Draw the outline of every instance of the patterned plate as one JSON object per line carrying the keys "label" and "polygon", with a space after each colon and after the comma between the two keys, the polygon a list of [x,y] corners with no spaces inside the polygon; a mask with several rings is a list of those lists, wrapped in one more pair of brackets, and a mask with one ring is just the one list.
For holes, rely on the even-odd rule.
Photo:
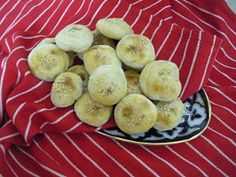
{"label": "patterned plate", "polygon": [[203,89],[188,98],[184,103],[184,113],[182,118],[182,122],[175,128],[171,130],[167,131],[159,131],[153,128],[148,131],[149,132],[133,135],[129,135],[121,131],[118,127],[114,127],[98,131],[98,133],[111,138],[132,143],[150,145],[160,145],[175,144],[192,140],[194,139],[204,132],[208,125],[210,121],[211,115],[211,109],[208,97],[205,91]]}

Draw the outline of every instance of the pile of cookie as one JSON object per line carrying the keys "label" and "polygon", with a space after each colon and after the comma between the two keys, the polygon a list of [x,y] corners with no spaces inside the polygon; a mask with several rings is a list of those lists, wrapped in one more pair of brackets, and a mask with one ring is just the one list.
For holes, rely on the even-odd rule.
{"label": "pile of cookie", "polygon": [[[134,34],[131,26],[121,19],[117,18],[109,18],[107,19],[101,19],[97,22],[95,31],[92,31],[83,25],[71,24],[62,29],[54,38],[47,38],[41,41],[30,53],[28,57],[28,65],[33,75],[42,80],[46,81],[53,82],[51,90],[51,101],[57,108],[62,108],[74,105],[74,109],[77,116],[82,122],[92,126],[99,127],[106,123],[112,116],[114,107],[114,118],[117,125],[122,131],[128,134],[134,134],[146,132],[153,127],[160,131],[170,130],[177,126],[182,120],[183,108],[183,104],[178,97],[181,90],[181,84],[179,78],[179,71],[177,65],[172,62],[161,60],[155,60],[155,53],[153,45],[149,39],[143,35]],[[80,65],[73,65],[75,56],[78,56],[84,63]]]}

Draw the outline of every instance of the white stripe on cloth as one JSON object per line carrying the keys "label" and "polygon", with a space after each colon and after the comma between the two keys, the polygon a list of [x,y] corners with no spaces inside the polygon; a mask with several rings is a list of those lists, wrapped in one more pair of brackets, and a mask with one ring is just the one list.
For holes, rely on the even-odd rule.
{"label": "white stripe on cloth", "polygon": [[[18,38],[23,39],[29,40],[28,39],[30,40],[39,38],[46,37],[46,35],[43,35],[39,34],[41,35],[27,36],[17,35],[14,39],[14,36],[12,40],[14,44],[15,43],[16,39],[20,39]],[[14,32],[14,34],[15,34],[15,33]]]}
{"label": "white stripe on cloth", "polygon": [[160,3],[162,0],[159,0],[154,3],[148,6],[143,9],[145,11],[154,6]]}
{"label": "white stripe on cloth", "polygon": [[234,44],[233,43],[226,34],[217,28],[203,20],[195,14],[187,7],[183,4],[177,0],[174,0],[181,5],[194,15],[200,22],[214,30],[220,34],[225,37],[225,38],[233,49],[236,50],[236,45]]}
{"label": "white stripe on cloth", "polygon": [[134,177],[134,175],[129,172],[128,169],[127,169],[121,164],[113,157],[108,153],[103,149],[105,148],[103,148],[91,137],[86,133],[83,133],[88,139],[89,140],[99,149],[108,157],[118,166],[129,176]]}
{"label": "white stripe on cloth", "polygon": [[[192,24],[198,28],[199,30],[204,31],[203,28],[201,28],[198,24],[191,20],[183,16],[177,12],[173,9],[171,9],[172,12],[179,16],[186,21]],[[227,58],[228,59],[234,62],[236,62],[236,60],[229,56],[226,52],[221,46],[220,49],[224,54]],[[187,8],[186,5],[185,7]],[[190,12],[192,13],[191,10]]]}
{"label": "white stripe on cloth", "polygon": [[8,51],[9,54],[11,50],[7,40],[9,38],[5,38],[5,43],[7,47]]}
{"label": "white stripe on cloth", "polygon": [[26,169],[28,168],[23,165],[22,166],[22,162],[21,164],[12,152],[10,148],[8,151],[13,160],[15,161],[20,168],[29,174],[35,177],[40,177],[40,176],[29,169]]}
{"label": "white stripe on cloth", "polygon": [[226,51],[225,51],[223,47],[220,47],[220,51],[222,51],[226,57],[228,59],[232,61],[232,62],[236,62],[236,57],[235,59],[229,56]]}
{"label": "white stripe on cloth", "polygon": [[234,128],[232,128],[227,124],[219,117],[214,113],[212,111],[212,114],[218,121],[222,123],[222,125],[223,125],[229,130],[235,134],[236,134],[236,132]]}
{"label": "white stripe on cloth", "polygon": [[63,11],[62,15],[61,15],[59,20],[58,20],[56,24],[52,30],[49,34],[51,35],[57,28],[58,26],[61,22],[63,18],[69,9],[72,4],[73,4],[74,0],[71,0],[71,1],[64,11]]}
{"label": "white stripe on cloth", "polygon": [[208,127],[208,129],[222,137],[227,140],[235,147],[236,147],[236,145],[235,141],[228,137],[219,132],[214,129],[210,127]]}
{"label": "white stripe on cloth", "polygon": [[[46,21],[40,29],[38,33],[41,33],[43,30],[43,28],[44,30],[47,24],[48,24],[50,20],[61,6],[61,4],[65,1],[61,0],[57,7],[55,8],[49,17],[48,17]],[[81,7],[82,9],[82,6]]]}
{"label": "white stripe on cloth", "polygon": [[154,38],[158,30],[158,28],[159,30],[163,22],[163,20],[160,20],[159,24],[158,25],[152,35],[150,39],[152,42]]}
{"label": "white stripe on cloth", "polygon": [[179,16],[183,19],[190,23],[195,25],[199,30],[204,31],[203,28],[202,28],[197,24],[193,21],[182,15],[173,9],[171,9],[171,12]]}
{"label": "white stripe on cloth", "polygon": [[231,159],[219,148],[210,140],[205,136],[202,134],[203,135],[199,135],[206,141],[207,141],[207,143],[211,145],[215,150],[227,160],[235,167],[236,167],[236,163]]}
{"label": "white stripe on cloth", "polygon": [[[15,26],[24,18],[33,10],[37,7],[44,3],[46,1],[44,0],[40,1],[39,2],[39,3],[33,6],[32,7],[32,8],[19,19],[18,18],[18,21],[16,17],[15,19],[9,26],[5,31],[0,38],[0,41],[6,34],[7,33],[12,29],[13,29],[14,25]],[[30,3],[32,1],[28,1],[25,5],[24,7],[26,7],[26,4]],[[20,15],[19,13],[18,15]]]}
{"label": "white stripe on cloth", "polygon": [[236,84],[236,80],[235,80],[225,73],[218,68],[214,65],[213,64],[213,68],[223,76],[235,84]]}
{"label": "white stripe on cloth", "polygon": [[87,15],[91,7],[91,6],[94,1],[95,0],[91,0],[90,2],[87,10],[82,17],[81,17],[72,23],[77,23],[84,19]]}
{"label": "white stripe on cloth", "polygon": [[198,170],[203,176],[207,177],[209,176],[205,173],[207,172],[205,172],[195,164],[192,162],[188,160],[181,155],[179,154],[175,151],[169,146],[165,146],[167,149],[171,151],[171,152],[182,160],[189,164]]}
{"label": "white stripe on cloth", "polygon": [[172,24],[169,31],[167,35],[163,41],[161,45],[158,49],[155,55],[157,58],[158,56],[166,42],[167,42],[168,39],[171,34],[173,28],[175,24]]}
{"label": "white stripe on cloth", "polygon": [[172,7],[170,6],[172,5],[167,5],[165,6],[159,10],[159,11],[154,14],[154,16],[156,16],[165,10]]}
{"label": "white stripe on cloth", "polygon": [[209,69],[208,67],[211,60],[212,55],[215,45],[216,41],[216,37],[214,34],[213,41],[210,51],[209,56],[207,60],[206,66],[205,67],[204,72],[201,78],[201,82],[200,82],[198,90],[200,90],[202,87],[205,77],[206,74]]}
{"label": "white stripe on cloth", "polygon": [[42,10],[42,14],[41,12],[37,17],[38,18],[33,19],[35,20],[31,22],[33,23],[30,23],[30,26],[29,24],[25,30],[24,29],[25,32],[29,30],[43,15],[53,6],[56,1],[57,0],[53,0],[52,4],[51,2],[50,4],[43,12]]}
{"label": "white stripe on cloth", "polygon": [[217,88],[212,86],[207,85],[206,87],[210,88],[216,91],[226,98],[228,100],[231,102],[236,105],[236,102],[223,92]]}
{"label": "white stripe on cloth", "polygon": [[[168,61],[171,61],[173,58],[177,50],[178,49],[181,42],[183,36],[184,28],[182,28],[181,31],[181,33],[177,43],[175,46],[175,47],[173,51],[168,59]],[[182,47],[181,46],[181,48],[182,48]]]}
{"label": "white stripe on cloth", "polygon": [[73,126],[69,129],[63,132],[64,133],[69,133],[73,131],[77,128],[82,124],[83,124],[83,122],[79,122]]}
{"label": "white stripe on cloth", "polygon": [[0,8],[0,13],[4,8],[10,1],[11,0],[9,0],[5,1],[5,2]]}
{"label": "white stripe on cloth", "polygon": [[[9,56],[4,59],[5,61],[5,65],[4,63],[3,69],[1,74],[0,87],[0,120],[1,120],[3,113],[3,107],[2,96],[2,92],[4,80],[6,70],[7,66],[7,63],[10,56],[16,51],[20,49],[30,50],[33,48],[27,49],[23,46],[19,46],[17,47],[10,52]],[[13,124],[14,122],[15,124],[14,120],[15,121],[13,116]],[[14,97],[17,95],[12,96]],[[23,92],[19,93],[20,94]],[[4,62],[3,60],[2,62]]]}
{"label": "white stripe on cloth", "polygon": [[14,176],[18,177],[18,176],[15,171],[13,167],[9,164],[7,159],[6,158],[6,154],[4,153],[6,153],[4,148],[2,144],[0,144],[0,148],[2,149],[5,162],[9,168],[11,172],[12,172]]}
{"label": "white stripe on cloth", "polygon": [[137,0],[137,1],[131,4],[132,5],[134,5],[139,4],[137,3],[144,1],[142,0]]}
{"label": "white stripe on cloth", "polygon": [[40,130],[42,130],[46,125],[50,125],[57,124],[64,119],[69,115],[74,112],[73,108],[72,110],[70,110],[61,116],[57,118],[55,118],[57,119],[51,122],[45,122],[40,126]]}
{"label": "white stripe on cloth", "polygon": [[76,16],[80,11],[84,5],[85,1],[86,0],[83,0],[82,4],[81,5],[77,10],[75,13]]}
{"label": "white stripe on cloth", "polygon": [[[15,124],[16,119],[19,112],[23,107],[26,103],[27,102],[22,102],[24,103],[21,103],[15,111],[13,115],[12,122]],[[39,100],[35,100],[35,103],[39,103],[48,97],[46,97],[47,95],[43,97],[38,99]]]}
{"label": "white stripe on cloth", "polygon": [[31,159],[41,167],[54,175],[61,177],[66,177],[64,175],[58,172],[53,169],[48,167],[49,166],[46,166],[40,162],[34,157],[22,149],[21,147],[17,146],[15,147],[20,151],[26,156]]}
{"label": "white stripe on cloth", "polygon": [[126,148],[118,142],[117,141],[112,139],[113,141],[114,142],[122,149],[132,157],[134,158],[132,159],[134,159],[139,163],[148,171],[153,175],[156,176],[154,177],[161,176],[159,175],[151,168],[143,161],[139,158],[133,153]]}
{"label": "white stripe on cloth", "polygon": [[24,103],[20,104],[15,111],[12,118],[13,123],[15,124],[17,116],[20,111],[26,103],[25,101]]}
{"label": "white stripe on cloth", "polygon": [[6,136],[0,137],[0,142],[6,139],[7,139],[20,135],[20,133],[19,132],[15,132],[17,133],[10,134]]}
{"label": "white stripe on cloth", "polygon": [[17,85],[18,84],[20,80],[21,74],[20,70],[19,65],[22,61],[25,61],[26,63],[27,59],[25,58],[21,58],[16,62],[17,72],[17,77],[15,85]]}
{"label": "white stripe on cloth", "polygon": [[140,9],[138,16],[136,16],[135,20],[133,22],[130,26],[133,28],[141,16],[143,11],[141,10]]}
{"label": "white stripe on cloth", "polygon": [[41,81],[37,83],[37,84],[30,88],[22,92],[20,92],[20,93],[8,98],[6,102],[7,103],[8,103],[13,100],[17,98],[30,92],[36,89],[41,86],[44,82],[45,81]]}
{"label": "white stripe on cloth", "polygon": [[48,134],[44,134],[45,136],[53,146],[62,156],[68,163],[69,165],[70,163],[71,167],[75,169],[81,176],[86,177],[86,175],[72,162],[62,151],[59,147],[60,146],[56,146],[58,145],[52,140]]}
{"label": "white stripe on cloth", "polygon": [[24,140],[27,141],[28,141],[28,137],[31,125],[33,120],[32,120],[34,116],[40,113],[47,111],[52,111],[57,109],[57,107],[53,107],[51,108],[43,108],[38,110],[34,112],[31,112],[33,113],[29,116],[29,120],[26,127],[24,135]]}
{"label": "white stripe on cloth", "polygon": [[149,153],[156,158],[160,160],[166,164],[178,174],[179,176],[184,177],[185,175],[181,172],[172,164],[166,160],[162,158],[144,146],[142,145],[140,145],[140,147]]}
{"label": "white stripe on cloth", "polygon": [[143,35],[146,31],[151,23],[153,18],[153,15],[150,15],[148,23],[145,27],[140,34],[141,35]]}
{"label": "white stripe on cloth", "polygon": [[[104,5],[105,5],[108,0],[104,0],[97,9],[93,15],[90,21],[86,26],[90,26],[98,13],[99,11],[100,13],[100,11]],[[90,9],[89,8],[89,10],[90,10]],[[89,14],[89,11],[88,12]]]}
{"label": "white stripe on cloth", "polygon": [[228,175],[219,168],[211,161],[200,152],[193,146],[188,142],[185,143],[195,152],[203,159],[214,168],[224,176],[226,177],[230,177]]}
{"label": "white stripe on cloth", "polygon": [[15,10],[17,5],[20,3],[20,0],[18,0],[10,10],[1,18],[0,25],[1,25],[6,18],[6,17],[10,16],[10,13],[14,10]]}
{"label": "white stripe on cloth", "polygon": [[45,100],[50,97],[51,93],[48,94],[41,98],[35,101],[35,103],[39,103]]}
{"label": "white stripe on cloth", "polygon": [[[119,0],[115,7],[113,9],[105,18],[110,18],[113,14],[115,11],[119,6],[121,2],[121,0]],[[92,21],[93,21],[93,20],[92,19]]]}
{"label": "white stripe on cloth", "polygon": [[164,17],[163,21],[167,21],[173,18],[173,16],[170,16],[165,18]]}
{"label": "white stripe on cloth", "polygon": [[182,97],[186,89],[189,84],[190,79],[192,74],[193,69],[198,55],[201,42],[202,34],[202,33],[200,30],[198,37],[197,44],[194,56],[193,57],[192,63],[190,68],[189,73],[184,85],[180,95],[180,97]]}
{"label": "white stripe on cloth", "polygon": [[236,70],[236,67],[232,67],[222,63],[216,59],[215,62],[217,63],[225,68],[233,70]]}
{"label": "white stripe on cloth", "polygon": [[78,153],[79,151],[80,153],[81,154],[89,161],[102,173],[103,173],[104,176],[109,177],[109,176],[105,170],[97,163],[82,150],[67,134],[64,134],[65,137],[72,145],[73,146],[77,149]]}
{"label": "white stripe on cloth", "polygon": [[59,165],[61,164],[57,161],[48,153],[39,145],[35,139],[32,139],[32,141],[40,151],[41,151],[53,161],[58,165]]}
{"label": "white stripe on cloth", "polygon": [[200,11],[206,13],[215,17],[221,20],[233,34],[236,35],[236,32],[227,24],[225,19],[219,15],[216,14],[211,12],[211,11],[206,10],[208,9],[204,9],[200,7],[195,4],[185,0],[181,0],[192,6],[196,8]]}
{"label": "white stripe on cloth", "polygon": [[211,79],[209,77],[208,81],[214,85],[217,86],[221,86],[215,82]]}
{"label": "white stripe on cloth", "polygon": [[210,103],[216,106],[224,109],[231,113],[234,117],[236,117],[236,113],[234,112],[230,109],[223,105],[218,104],[214,102],[211,100],[210,99]]}

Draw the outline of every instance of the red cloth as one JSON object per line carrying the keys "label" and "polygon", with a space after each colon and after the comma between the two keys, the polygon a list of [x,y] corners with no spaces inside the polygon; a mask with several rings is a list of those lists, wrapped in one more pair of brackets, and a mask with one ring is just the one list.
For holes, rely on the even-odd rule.
{"label": "red cloth", "polygon": [[[128,176],[171,176],[175,175],[184,176],[204,176],[208,175],[227,176],[233,176],[236,172],[235,135],[236,101],[236,25],[234,21],[236,17],[222,0],[218,2],[208,1],[165,0],[161,1],[151,0],[140,1],[128,0],[113,0],[105,1],[101,0],[61,1],[57,0],[47,1],[36,0],[32,1],[11,1],[0,2],[0,42],[1,46],[0,57],[1,62],[0,71],[1,75],[0,90],[0,118],[7,121],[0,130],[0,157],[1,161],[0,172],[5,176],[58,176],[62,175],[69,176]],[[123,17],[133,28],[135,33],[143,34],[152,39],[157,55],[157,59],[169,59],[177,63],[180,68],[180,77],[183,87],[181,96],[183,100],[203,87],[207,90],[212,106],[212,119],[209,127],[203,135],[191,142],[171,146],[153,147],[134,145],[115,141],[97,134],[93,128],[79,122],[74,113],[72,107],[64,109],[55,109],[49,99],[49,94],[51,83],[41,81],[32,76],[27,67],[27,57],[32,47],[45,37],[53,36],[67,24],[74,22],[86,25],[94,29],[97,20],[105,17]],[[113,126],[112,120],[102,128]]]}

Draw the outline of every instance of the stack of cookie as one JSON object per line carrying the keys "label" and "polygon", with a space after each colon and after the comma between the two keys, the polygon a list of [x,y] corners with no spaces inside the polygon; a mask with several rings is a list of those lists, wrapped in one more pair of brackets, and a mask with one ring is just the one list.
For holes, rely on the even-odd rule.
{"label": "stack of cookie", "polygon": [[[28,64],[34,76],[42,80],[49,81],[53,81],[51,92],[51,100],[54,105],[59,108],[67,107],[74,104],[74,109],[77,116],[80,120],[92,126],[100,127],[108,121],[112,114],[115,106],[114,115],[116,124],[124,133],[131,134],[143,133],[154,127],[160,131],[170,130],[178,125],[181,121],[183,110],[183,104],[178,97],[181,90],[181,86],[178,67],[172,62],[161,60],[155,60],[155,53],[154,48],[150,40],[146,37],[142,35],[134,34],[132,29],[123,19],[114,18],[102,19],[97,22],[95,31],[93,32],[84,25],[70,24],[63,29],[53,38],[47,38],[40,42],[30,53],[28,57]],[[83,65],[76,65],[72,66],[74,62],[75,54],[83,61]]]}

